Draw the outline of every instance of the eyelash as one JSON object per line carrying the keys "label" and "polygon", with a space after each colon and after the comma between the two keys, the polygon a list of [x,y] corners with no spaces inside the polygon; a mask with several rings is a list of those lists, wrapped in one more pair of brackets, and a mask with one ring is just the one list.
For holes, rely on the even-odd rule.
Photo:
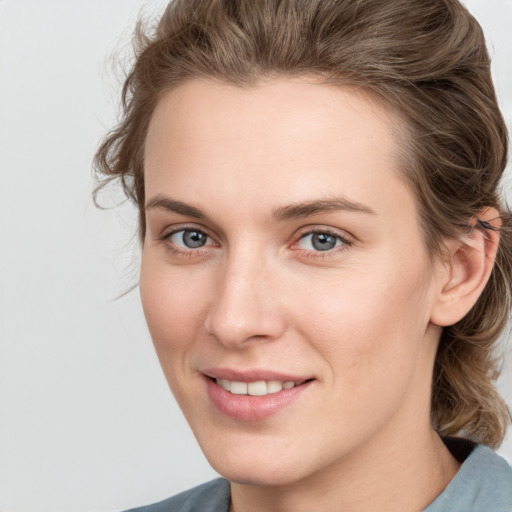
{"label": "eyelash", "polygon": [[176,246],[171,240],[173,236],[179,233],[192,232],[199,233],[207,237],[210,241],[214,239],[203,230],[193,227],[182,226],[168,233],[163,234],[159,239],[159,241],[165,243],[167,250],[171,251],[171,253],[181,256],[190,257],[198,256],[200,251],[204,254],[204,250],[212,246],[202,246],[196,249],[192,248],[182,249]]}
{"label": "eyelash", "polygon": [[[332,230],[317,228],[301,232],[291,245],[291,248],[309,236],[313,236],[317,234],[327,235],[336,239],[336,243],[341,242],[341,244],[329,249],[323,251],[319,250],[317,251],[309,249],[294,249],[308,254],[307,258],[318,259],[325,259],[333,257],[339,253],[348,249],[354,243],[346,237]],[[199,253],[204,254],[204,249],[208,249],[212,244],[199,247],[195,249],[194,248],[182,249],[176,246],[171,240],[173,236],[179,233],[194,232],[199,233],[205,236],[211,241],[214,239],[203,230],[193,227],[183,226],[165,234],[159,238],[159,241],[166,243],[166,248],[174,254],[189,257],[199,256]]]}
{"label": "eyelash", "polygon": [[299,249],[297,250],[307,252],[309,258],[320,259],[326,259],[334,257],[343,251],[346,251],[352,245],[352,241],[338,233],[332,230],[319,228],[309,229],[299,234],[297,240],[293,242],[292,246],[300,242],[309,236],[313,236],[316,234],[327,235],[336,239],[336,243],[341,242],[339,246],[337,245],[331,249],[325,250],[324,251],[318,250]]}

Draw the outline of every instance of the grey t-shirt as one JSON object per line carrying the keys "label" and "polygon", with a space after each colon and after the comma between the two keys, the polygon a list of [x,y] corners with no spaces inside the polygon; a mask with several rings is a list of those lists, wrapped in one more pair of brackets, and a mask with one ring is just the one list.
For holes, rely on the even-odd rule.
{"label": "grey t-shirt", "polygon": [[[458,473],[441,494],[423,512],[512,512],[512,467],[502,458],[490,449],[481,445],[475,446],[467,443],[450,440],[444,440],[456,458],[460,459],[467,455]],[[230,486],[227,480],[219,478],[155,504],[141,507],[125,512],[229,512],[230,498]],[[463,453],[470,451],[469,455]]]}

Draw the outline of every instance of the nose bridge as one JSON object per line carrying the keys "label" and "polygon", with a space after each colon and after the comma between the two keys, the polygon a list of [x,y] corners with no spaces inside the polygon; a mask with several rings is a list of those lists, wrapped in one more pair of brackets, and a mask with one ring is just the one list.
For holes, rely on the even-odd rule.
{"label": "nose bridge", "polygon": [[281,317],[276,296],[273,292],[273,272],[262,251],[255,247],[255,243],[240,244],[231,249],[222,269],[219,273],[215,298],[206,318],[206,330],[226,346],[235,347],[240,347],[250,340],[263,339],[269,340],[278,337],[284,328],[284,321]]}

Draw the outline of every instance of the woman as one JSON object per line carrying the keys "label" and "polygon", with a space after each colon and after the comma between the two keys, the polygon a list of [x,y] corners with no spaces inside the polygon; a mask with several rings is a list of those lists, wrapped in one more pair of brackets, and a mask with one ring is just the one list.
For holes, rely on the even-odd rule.
{"label": "woman", "polygon": [[139,511],[359,511],[509,511],[512,507],[512,469],[490,449],[501,444],[510,415],[496,388],[495,342],[509,315],[512,274],[512,218],[496,192],[506,162],[507,136],[490,77],[489,60],[480,26],[456,0],[260,0],[177,0],[170,4],[153,34],[140,33],[137,59],[124,87],[124,118],[99,149],[95,164],[107,181],[118,178],[139,209],[142,256],[140,287],[145,316],[166,378],[210,464],[224,477]]}

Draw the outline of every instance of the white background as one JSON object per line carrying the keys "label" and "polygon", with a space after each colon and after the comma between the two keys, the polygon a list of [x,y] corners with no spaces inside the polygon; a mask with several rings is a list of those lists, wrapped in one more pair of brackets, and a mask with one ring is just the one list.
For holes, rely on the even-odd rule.
{"label": "white background", "polygon": [[[113,300],[137,280],[136,214],[130,206],[99,212],[91,203],[91,160],[99,139],[113,123],[119,85],[105,58],[115,49],[127,50],[134,21],[143,5],[145,13],[160,12],[166,0],[0,0],[0,441],[0,511],[5,512],[110,512],[156,501],[215,476],[204,459],[167,388],[146,330],[137,289],[120,299]],[[499,97],[509,128],[512,124],[512,0],[467,0],[467,4],[481,22],[490,42]],[[500,388],[512,406],[512,354]],[[511,435],[500,451],[512,459]],[[512,199],[509,170],[508,196]]]}

